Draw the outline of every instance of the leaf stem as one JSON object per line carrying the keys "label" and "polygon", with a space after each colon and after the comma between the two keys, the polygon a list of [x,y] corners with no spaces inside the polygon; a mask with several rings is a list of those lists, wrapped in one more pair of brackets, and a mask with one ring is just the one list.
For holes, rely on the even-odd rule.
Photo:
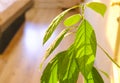
{"label": "leaf stem", "polygon": [[120,64],[119,66],[110,56],[99,44],[97,44],[98,46],[107,56],[118,68],[120,68]]}
{"label": "leaf stem", "polygon": [[75,5],[77,6],[74,6],[68,9],[69,10],[71,10],[77,8],[81,8],[83,6],[79,5]]}
{"label": "leaf stem", "polygon": [[85,6],[84,3],[81,7],[82,15],[83,19],[84,17]]}

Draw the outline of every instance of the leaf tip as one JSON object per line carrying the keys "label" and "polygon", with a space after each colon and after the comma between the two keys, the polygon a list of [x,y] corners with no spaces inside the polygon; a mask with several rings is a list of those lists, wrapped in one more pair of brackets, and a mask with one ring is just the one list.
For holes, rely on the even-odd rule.
{"label": "leaf tip", "polygon": [[40,71],[42,69],[43,65],[41,62],[40,67]]}
{"label": "leaf tip", "polygon": [[44,36],[43,41],[43,46],[45,44],[48,39],[46,39],[46,36]]}
{"label": "leaf tip", "polygon": [[44,45],[46,43],[43,41],[42,45]]}

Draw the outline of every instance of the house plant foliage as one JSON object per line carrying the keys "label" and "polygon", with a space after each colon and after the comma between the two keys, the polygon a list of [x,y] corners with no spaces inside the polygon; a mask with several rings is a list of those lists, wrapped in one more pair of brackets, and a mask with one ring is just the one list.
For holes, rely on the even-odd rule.
{"label": "house plant foliage", "polygon": [[[96,36],[94,30],[94,29],[90,23],[87,20],[84,15],[85,10],[87,7],[91,9],[102,16],[104,16],[105,13],[107,8],[105,4],[97,2],[91,2],[85,4],[77,5],[66,10],[61,13],[57,16],[53,20],[49,26],[46,32],[43,41],[43,43],[44,45],[51,36],[57,27],[58,25],[68,12],[74,9],[79,8],[81,9],[81,13],[73,15],[64,20],[64,24],[66,27],[60,33],[52,43],[48,49],[47,49],[41,65],[41,68],[44,62],[51,54],[60,43],[66,36],[68,33],[72,34],[71,29],[75,29],[75,38],[74,42],[70,45],[68,49],[61,52],[55,55],[55,56],[47,65],[44,70],[40,79],[41,79],[41,83],[76,83],[78,79],[80,73],[83,75],[84,79],[84,83],[104,83],[104,81],[99,73],[97,68],[94,66],[94,62],[96,57],[97,43]],[[99,46],[108,57],[109,58],[119,67],[104,49],[100,46]],[[77,28],[76,26],[77,24]]]}

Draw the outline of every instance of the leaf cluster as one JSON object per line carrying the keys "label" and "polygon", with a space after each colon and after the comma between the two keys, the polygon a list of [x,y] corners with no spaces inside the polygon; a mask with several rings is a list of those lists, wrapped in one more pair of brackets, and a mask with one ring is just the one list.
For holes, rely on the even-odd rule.
{"label": "leaf cluster", "polygon": [[[78,27],[74,29],[76,29],[75,39],[68,49],[59,53],[49,62],[44,70],[42,75],[41,78],[41,83],[76,83],[80,73],[83,75],[85,81],[83,82],[88,83],[104,83],[104,82],[100,74],[99,73],[97,68],[95,68],[94,63],[96,56],[97,43],[96,36],[94,30],[92,26],[87,20],[84,16],[84,12],[86,8],[87,7],[98,13],[103,17],[106,11],[106,5],[102,3],[95,2],[91,2],[91,3],[84,4],[75,6],[64,11],[57,16],[56,17],[51,23],[47,30],[43,40],[43,43],[44,45],[51,36],[57,27],[61,20],[63,20],[64,16],[70,11],[73,9],[78,8],[80,8],[82,12],[82,14],[75,14],[65,19],[64,24],[66,27],[57,37],[52,43],[46,52],[42,63],[43,64],[44,62],[50,55],[60,43],[65,37],[67,33],[71,30],[71,26],[73,26],[78,23]],[[105,72],[103,73],[107,75]],[[105,53],[105,50],[104,51]]]}

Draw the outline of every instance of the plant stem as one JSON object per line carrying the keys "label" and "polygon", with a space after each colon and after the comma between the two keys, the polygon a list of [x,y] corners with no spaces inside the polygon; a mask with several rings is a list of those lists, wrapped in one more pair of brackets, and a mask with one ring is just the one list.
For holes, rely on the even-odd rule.
{"label": "plant stem", "polygon": [[107,56],[118,68],[120,68],[120,64],[119,66],[110,56],[99,44],[97,44],[98,46]]}

